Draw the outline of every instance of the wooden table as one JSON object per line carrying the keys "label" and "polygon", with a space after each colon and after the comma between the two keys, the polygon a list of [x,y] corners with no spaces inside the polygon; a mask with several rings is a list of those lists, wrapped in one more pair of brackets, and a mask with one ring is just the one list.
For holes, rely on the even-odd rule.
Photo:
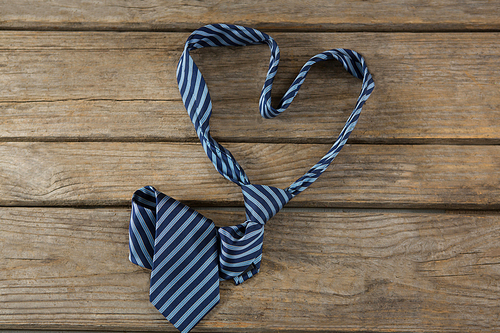
{"label": "wooden table", "polygon": [[[261,273],[239,286],[227,281],[221,284],[221,302],[195,329],[200,332],[352,331],[395,332],[496,332],[500,330],[500,1],[342,0],[236,2],[232,1],[179,1],[141,0],[75,1],[0,0],[0,329],[31,330],[176,331],[148,301],[149,272],[128,262],[128,225],[130,196],[138,188],[148,184],[194,207],[221,226],[245,221],[240,189],[220,176],[205,157],[179,96],[174,70],[189,32],[207,23],[235,23],[258,28],[274,37],[281,48],[281,62],[273,93],[277,102],[305,61],[312,55],[331,48],[352,48],[364,56],[377,85],[348,144],[319,180],[294,200],[267,224]],[[268,64],[269,49],[261,47],[203,49],[192,54],[208,82],[213,102],[212,134],[234,153],[253,182],[285,188],[308,169],[327,151],[355,104],[361,84],[333,61],[315,65],[289,111],[274,120],[262,120],[256,107]]]}

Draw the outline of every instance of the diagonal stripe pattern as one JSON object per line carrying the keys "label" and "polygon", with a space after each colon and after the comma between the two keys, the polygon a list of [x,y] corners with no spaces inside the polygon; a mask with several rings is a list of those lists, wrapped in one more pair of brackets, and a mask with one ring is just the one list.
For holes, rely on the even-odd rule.
{"label": "diagonal stripe pattern", "polygon": [[221,242],[219,259],[220,275],[223,280],[233,278],[236,284],[240,284],[246,280],[259,272],[261,263],[264,228],[265,223],[281,209],[292,197],[290,193],[284,190],[269,186],[248,184],[241,186],[244,198],[246,217],[247,221],[242,224],[235,226],[219,228],[218,230]]}
{"label": "diagonal stripe pattern", "polygon": [[132,199],[132,210],[129,236],[130,260],[134,263],[145,268],[152,269],[150,284],[150,301],[160,312],[182,332],[188,332],[207,313],[219,302],[219,281],[217,231],[212,221],[190,208],[158,191],[149,185],[136,191]]}
{"label": "diagonal stripe pattern", "polygon": [[[276,108],[271,107],[271,91],[280,56],[278,45],[271,37],[257,30],[236,25],[214,24],[195,30],[188,38],[177,67],[177,79],[181,96],[204,150],[218,172],[241,187],[245,207],[246,219],[244,223],[227,227],[216,228],[213,222],[189,207],[149,186],[140,189],[133,195],[129,234],[130,262],[151,270],[150,301],[180,332],[189,332],[219,301],[219,281],[231,279],[238,285],[258,273],[261,265],[264,230],[265,223],[281,210],[287,202],[311,185],[326,169],[344,146],[358,120],[362,107],[374,89],[374,82],[363,57],[354,51],[346,49],[332,49],[316,55],[307,61]],[[259,101],[259,111],[264,118],[271,118],[280,114],[289,107],[302,85],[311,66],[318,62],[334,59],[341,62],[346,71],[363,81],[360,94],[355,107],[338,137],[326,155],[305,174],[284,190],[270,186],[251,184],[243,169],[228,150],[211,137],[209,122],[212,111],[212,103],[205,80],[189,53],[194,49],[217,46],[239,46],[267,44],[271,52],[269,67]]]}

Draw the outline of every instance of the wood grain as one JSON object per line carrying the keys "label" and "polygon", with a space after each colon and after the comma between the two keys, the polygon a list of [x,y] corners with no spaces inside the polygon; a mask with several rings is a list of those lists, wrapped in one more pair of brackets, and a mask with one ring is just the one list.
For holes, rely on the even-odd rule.
{"label": "wood grain", "polygon": [[[350,331],[367,330],[377,332],[389,331],[412,332],[494,332],[500,329],[498,318],[500,293],[500,248],[497,241],[500,230],[500,217],[497,213],[467,214],[404,212],[309,212],[284,210],[272,219],[266,227],[262,268],[258,275],[238,287],[227,281],[221,284],[221,303],[196,327],[200,332],[229,331],[267,332],[279,330]],[[148,301],[149,272],[128,262],[128,209],[20,208],[0,208],[0,329],[61,329],[175,331]],[[215,220],[219,226],[237,223],[244,218],[244,211],[203,210],[203,214]]]}
{"label": "wood grain", "polygon": [[375,2],[358,0],[353,1],[329,0],[301,1],[269,0],[256,2],[246,1],[209,1],[135,0],[131,1],[115,0],[64,0],[50,1],[18,0],[14,1],[2,0],[0,6],[2,13],[1,28],[18,29],[125,30],[192,30],[209,23],[236,23],[259,28],[295,31],[313,30],[360,31],[395,31],[470,30],[499,29],[500,25],[498,18],[499,7],[497,1],[477,0],[458,1],[446,0],[435,1],[415,0],[393,1],[384,0]]}
{"label": "wood grain", "polygon": [[[24,32],[2,31],[0,37],[0,141],[197,141],[195,133],[180,99],[175,77],[175,68],[187,34],[183,33],[39,32]],[[351,48],[363,54],[376,81],[376,89],[364,109],[350,142],[359,143],[500,144],[500,73],[497,69],[500,52],[499,33],[484,33],[409,34],[401,33],[273,33],[281,48],[282,60],[273,91],[276,99],[283,94],[304,62],[312,55],[335,47]],[[211,125],[214,138],[233,142],[276,142],[329,143],[335,138],[354,106],[360,87],[360,81],[350,76],[335,61],[315,65],[293,104],[286,113],[272,120],[263,120],[258,113],[258,100],[268,64],[269,51],[266,45],[241,48],[212,48],[192,53],[208,84],[213,101],[214,111]]]}
{"label": "wood grain", "polygon": [[[0,205],[128,205],[133,192],[143,186],[152,185],[174,198],[199,205],[242,205],[241,189],[218,174],[198,143],[28,143],[13,143],[0,143]],[[408,146],[386,145],[347,145],[327,171],[307,190],[289,203],[290,207],[354,207],[482,209],[500,209],[500,146],[452,146],[426,145]],[[267,144],[232,143],[226,145],[244,169],[253,183],[285,188],[302,175],[328,151],[329,145]]]}

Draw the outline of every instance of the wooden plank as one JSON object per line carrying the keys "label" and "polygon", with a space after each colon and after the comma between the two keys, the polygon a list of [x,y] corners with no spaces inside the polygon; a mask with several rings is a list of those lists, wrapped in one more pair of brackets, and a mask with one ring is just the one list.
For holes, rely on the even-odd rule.
{"label": "wooden plank", "polygon": [[[500,248],[498,244],[500,217],[499,213],[466,214],[403,212],[301,212],[284,210],[266,225],[262,272],[238,287],[229,281],[221,283],[221,303],[198,325],[200,332],[226,331],[265,332],[280,330],[319,331],[343,331],[456,332],[494,332],[500,330],[499,313]],[[148,301],[149,272],[128,262],[128,209],[3,208],[0,214],[0,329],[61,329],[175,331]],[[237,223],[245,219],[243,210],[235,212],[209,210],[201,212],[216,221],[219,226]]]}
{"label": "wooden plank", "polygon": [[185,1],[145,0],[122,1],[124,0],[91,1],[66,0],[50,1],[16,0],[18,1],[1,0],[0,5],[2,9],[0,27],[12,29],[62,29],[85,30],[98,29],[117,30],[191,30],[209,23],[236,23],[259,28],[295,31],[329,30],[344,31],[402,31],[421,30],[425,31],[440,30],[470,30],[499,29],[498,5],[495,1],[481,0],[454,1],[444,0],[431,2],[422,0],[385,0],[373,2],[358,0],[353,1],[339,0],[319,0],[304,2],[298,1],[272,0],[257,2],[246,1],[242,2],[209,0],[204,2],[190,0]]}
{"label": "wooden plank", "polygon": [[[176,199],[199,205],[242,205],[241,189],[217,173],[199,143],[176,144],[172,143],[31,143],[0,143],[0,205],[129,205],[132,192],[143,186],[152,185]],[[386,145],[348,145],[316,183],[289,203],[289,207],[368,207],[409,208],[500,209],[500,146],[450,146],[428,145],[408,146]],[[328,145],[268,144],[231,143],[226,145],[244,169],[252,182],[285,188],[302,175],[328,151]]]}
{"label": "wooden plank", "polygon": [[[2,31],[0,37],[0,139],[6,141],[30,140],[196,141],[195,133],[180,99],[175,77],[175,69],[187,33],[21,32]],[[363,54],[375,79],[376,89],[364,108],[358,125],[351,138],[353,143],[437,143],[500,144],[500,73],[497,69],[500,54],[499,33],[456,34],[342,33],[273,33],[281,48],[282,58],[274,89],[275,95],[281,97],[301,66],[311,55],[335,47],[353,48]],[[351,77],[335,61],[315,65],[293,104],[286,113],[272,120],[263,120],[258,113],[258,99],[267,67],[269,51],[266,45],[242,48],[218,48],[199,50],[193,54],[209,85],[214,107],[212,130],[214,136],[226,141],[328,143],[336,137],[353,107],[360,87],[360,81]]]}

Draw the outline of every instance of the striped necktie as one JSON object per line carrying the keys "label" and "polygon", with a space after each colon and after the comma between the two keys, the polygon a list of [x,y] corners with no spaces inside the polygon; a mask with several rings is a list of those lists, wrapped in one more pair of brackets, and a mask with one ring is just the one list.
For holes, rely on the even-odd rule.
{"label": "striped necktie", "polygon": [[[259,272],[262,256],[264,225],[273,216],[291,199],[312,184],[325,170],[343,147],[356,124],[363,105],[374,89],[374,83],[363,58],[354,51],[346,49],[333,49],[314,56],[304,65],[276,109],[271,106],[271,88],[276,74],[280,56],[278,45],[270,36],[254,29],[233,25],[216,24],[205,26],[193,32],[187,40],[177,68],[177,79],[182,99],[206,154],[221,175],[240,186],[243,194],[246,216],[246,222],[235,226],[217,228],[212,221],[189,207],[149,186],[140,189],[133,194],[129,234],[130,262],[151,270],[150,301],[180,332],[189,332],[219,301],[219,281],[233,279],[237,285]],[[270,47],[271,55],[269,67],[259,102],[260,113],[265,118],[275,117],[285,110],[292,102],[303,82],[311,66],[317,62],[333,59],[337,59],[350,74],[362,80],[362,88],[355,107],[335,142],[326,155],[305,174],[284,190],[270,186],[251,184],[243,169],[229,151],[211,137],[209,124],[212,108],[211,99],[203,77],[190,55],[190,51],[199,48],[217,46],[243,46],[266,43]]]}

